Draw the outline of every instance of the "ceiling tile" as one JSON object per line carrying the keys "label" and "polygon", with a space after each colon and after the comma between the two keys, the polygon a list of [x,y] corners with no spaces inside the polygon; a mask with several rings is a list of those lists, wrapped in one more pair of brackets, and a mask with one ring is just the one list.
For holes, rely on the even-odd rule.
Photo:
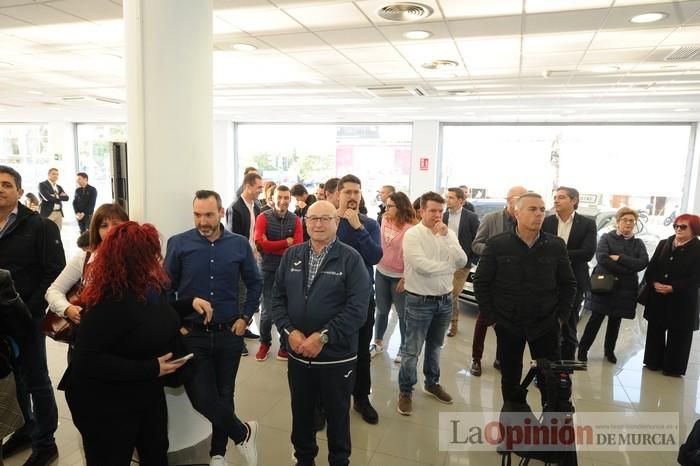
{"label": "ceiling tile", "polygon": [[308,28],[313,30],[334,29],[338,29],[352,27],[367,27],[371,25],[363,13],[353,3],[342,3],[340,4],[324,4],[316,6],[299,8],[285,8],[286,12]]}
{"label": "ceiling tile", "polygon": [[299,51],[322,48],[327,46],[324,41],[314,34],[305,32],[306,33],[267,35],[262,35],[258,36],[259,39],[269,44],[273,47],[286,51]]}
{"label": "ceiling tile", "polygon": [[305,29],[293,19],[280,10],[272,8],[237,9],[233,10],[220,10],[216,12],[216,15],[243,31],[251,33],[269,33],[276,32],[280,33],[289,32],[301,32]]}
{"label": "ceiling tile", "polygon": [[334,49],[328,47],[324,50],[319,50],[304,52],[293,52],[289,53],[290,56],[310,66],[316,67],[326,65],[333,65],[352,64],[349,60],[343,56]]}
{"label": "ceiling tile", "polygon": [[431,41],[421,43],[406,45],[398,45],[397,47],[403,56],[411,62],[417,62],[421,63],[436,60],[449,60],[462,61],[459,53],[453,41]]}
{"label": "ceiling tile", "polygon": [[237,28],[228,22],[217,16],[213,14],[212,22],[213,35],[227,34],[234,33],[239,33],[240,29]]}
{"label": "ceiling tile", "polygon": [[580,51],[586,50],[594,36],[594,32],[578,32],[576,33],[552,34],[540,34],[536,35],[530,34],[526,35],[523,40],[523,53],[528,54]]}
{"label": "ceiling tile", "polygon": [[606,64],[618,66],[622,64],[630,64],[634,65],[642,61],[652,52],[653,48],[636,48],[634,49],[617,49],[588,51],[585,55],[582,64]]}
{"label": "ceiling tile", "polygon": [[80,18],[49,7],[41,4],[33,4],[1,9],[2,14],[36,25],[49,25],[65,23],[71,23],[81,21]]}
{"label": "ceiling tile", "polygon": [[589,49],[593,50],[631,48],[642,47],[654,47],[663,42],[675,30],[672,28],[662,28],[660,29],[638,29],[619,31],[600,31],[595,37]]}
{"label": "ceiling tile", "polygon": [[88,1],[82,0],[60,0],[49,3],[49,6],[65,13],[69,14],[91,21],[96,21],[108,19],[118,19],[123,17],[123,9],[118,5],[108,0],[92,0]]}
{"label": "ceiling tile", "polygon": [[700,43],[700,26],[689,26],[687,27],[682,27],[675,29],[670,36],[664,40],[663,44],[664,46],[671,45],[675,46],[678,45],[692,45]]}
{"label": "ceiling tile", "polygon": [[546,69],[560,67],[575,67],[579,62],[583,56],[583,51],[576,52],[570,52],[546,54],[542,54],[524,55],[522,65],[524,69],[529,68],[539,68],[542,72]]}
{"label": "ceiling tile", "polygon": [[521,34],[521,20],[520,16],[501,17],[476,19],[449,21],[449,28],[455,39],[477,37],[483,37],[505,35],[517,35]]}
{"label": "ceiling tile", "polygon": [[369,73],[376,77],[381,74],[396,73],[406,73],[415,75],[416,71],[404,61],[381,61],[383,62],[365,63],[361,63],[362,68]]}
{"label": "ceiling tile", "polygon": [[355,28],[349,29],[323,31],[316,33],[324,40],[328,42],[331,46],[338,47],[358,47],[375,44],[385,43],[386,39],[374,28]]}
{"label": "ceiling tile", "polygon": [[612,5],[612,0],[559,0],[555,1],[549,0],[527,0],[526,5],[526,14],[539,13],[580,10],[604,8],[608,8]]}
{"label": "ceiling tile", "polygon": [[520,15],[522,11],[522,0],[500,0],[496,1],[490,0],[438,0],[447,19],[452,19],[470,17],[486,17],[516,15]]}
{"label": "ceiling tile", "polygon": [[596,9],[594,10],[585,10],[574,12],[562,12],[531,14],[526,15],[525,22],[525,33],[529,34],[550,33],[585,31],[597,31],[603,24],[608,10],[604,9]]}
{"label": "ceiling tile", "polygon": [[338,48],[339,52],[346,56],[351,60],[358,63],[367,62],[392,61],[403,61],[402,57],[393,46],[380,46],[356,48]]}

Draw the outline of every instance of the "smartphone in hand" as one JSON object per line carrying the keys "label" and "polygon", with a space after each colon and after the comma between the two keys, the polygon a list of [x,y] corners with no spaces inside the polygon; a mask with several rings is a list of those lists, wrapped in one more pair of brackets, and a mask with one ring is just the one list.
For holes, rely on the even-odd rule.
{"label": "smartphone in hand", "polygon": [[174,364],[180,364],[185,362],[193,358],[194,354],[193,353],[189,353],[189,354],[177,359],[167,361],[167,363]]}

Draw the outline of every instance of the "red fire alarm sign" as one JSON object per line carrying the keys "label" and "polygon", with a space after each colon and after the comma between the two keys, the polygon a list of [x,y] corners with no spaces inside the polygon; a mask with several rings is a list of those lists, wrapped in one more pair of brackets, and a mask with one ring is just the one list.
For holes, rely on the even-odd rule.
{"label": "red fire alarm sign", "polygon": [[425,157],[427,158],[420,158],[419,162],[419,166],[421,171],[428,171],[429,169],[429,158]]}

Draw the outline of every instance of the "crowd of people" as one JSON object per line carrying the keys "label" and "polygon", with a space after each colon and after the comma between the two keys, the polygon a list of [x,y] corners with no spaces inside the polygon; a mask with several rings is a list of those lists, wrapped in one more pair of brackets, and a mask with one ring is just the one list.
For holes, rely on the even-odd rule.
{"label": "crowd of people", "polygon": [[[85,173],[78,173],[73,206],[85,240],[82,249],[66,263],[60,232],[66,193],[57,183],[58,171],[53,168],[39,188],[41,202],[37,210],[22,203],[22,176],[10,166],[0,166],[0,459],[31,447],[25,466],[49,465],[59,457],[55,439],[58,415],[48,368],[42,323],[47,311],[67,320],[75,329],[68,355],[68,367],[58,386],[65,396],[89,466],[127,466],[136,450],[141,465],[167,466],[168,437],[165,386],[183,386],[193,407],[211,423],[210,466],[225,466],[229,439],[247,465],[258,465],[258,422],[237,417],[233,395],[241,358],[248,354],[245,338],[260,340],[255,359],[263,364],[272,350],[275,327],[278,334],[277,360],[286,361],[292,413],[291,441],[297,466],[312,466],[318,453],[316,432],[326,427],[330,466],[348,465],[351,454],[350,405],[367,423],[378,424],[379,416],[371,401],[371,359],[385,350],[385,335],[392,306],[397,312],[400,341],[396,409],[400,415],[411,416],[419,357],[423,356],[422,390],[440,403],[453,403],[453,398],[440,383],[440,356],[446,338],[457,338],[459,331],[459,295],[475,262],[474,289],[480,312],[474,327],[471,361],[464,361],[473,377],[481,376],[486,329],[493,326],[498,341],[494,367],[500,370],[503,402],[525,402],[521,381],[525,344],[534,359],[585,361],[606,315],[605,359],[616,364],[615,346],[622,318],[633,319],[639,302],[649,323],[644,358],[646,369],[681,378],[686,372],[693,334],[699,327],[698,292],[700,285],[700,218],[689,213],[675,217],[672,236],[660,242],[650,261],[643,243],[633,235],[638,213],[624,206],[616,214],[617,228],[597,238],[595,222],[577,213],[579,194],[573,187],[559,187],[554,194],[554,214],[547,216],[543,196],[516,185],[508,191],[506,208],[478,220],[465,187],[448,188],[445,195],[428,191],[414,201],[390,185],[381,187],[378,219],[367,216],[360,179],[352,174],[327,180],[312,195],[301,183],[290,187],[264,180],[254,167],[247,168],[241,186],[227,209],[216,191],[199,189],[192,200],[193,228],[168,238],[164,257],[157,227],[132,221],[118,204],[103,204],[94,211],[96,194]],[[581,305],[592,312],[579,341],[577,329]],[[249,328],[258,312],[259,336]],[[587,264],[595,255],[596,264],[591,275]]]}

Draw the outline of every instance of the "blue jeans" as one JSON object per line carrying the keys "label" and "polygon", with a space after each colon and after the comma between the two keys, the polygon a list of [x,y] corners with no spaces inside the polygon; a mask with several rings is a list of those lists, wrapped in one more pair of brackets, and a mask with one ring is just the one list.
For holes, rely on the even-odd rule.
{"label": "blue jeans", "polygon": [[244,338],[235,335],[229,330],[210,332],[194,328],[185,338],[188,347],[196,355],[189,364],[195,364],[195,373],[185,385],[188,396],[194,408],[212,423],[212,434],[210,456],[220,455],[224,456],[229,437],[237,444],[244,440],[248,430],[235,414],[234,399],[235,380],[240,361]]}
{"label": "blue jeans", "polygon": [[[272,338],[272,328],[273,324],[272,313],[272,293],[276,272],[277,271],[263,271],[263,286],[262,303],[260,317],[260,342],[271,346]],[[280,345],[280,350],[287,348],[281,334],[279,339]]]}
{"label": "blue jeans", "polygon": [[447,293],[440,299],[434,299],[406,293],[406,308],[405,312],[406,330],[406,337],[399,376],[400,393],[412,393],[413,387],[417,381],[417,360],[424,342],[425,346],[423,370],[425,378],[424,385],[427,387],[439,383],[440,373],[440,354],[446,332],[450,324],[452,311],[452,298],[451,293]]}
{"label": "blue jeans", "polygon": [[400,293],[396,291],[396,287],[400,279],[387,276],[377,270],[375,276],[376,309],[375,326],[375,340],[383,340],[388,323],[388,319],[392,304],[395,306],[399,321],[399,326],[401,341],[399,355],[403,350],[405,335],[405,293]]}
{"label": "blue jeans", "polygon": [[41,319],[36,317],[33,320],[33,336],[29,344],[24,348],[19,361],[19,376],[17,380],[17,396],[20,408],[26,420],[25,425],[13,434],[21,438],[31,438],[33,451],[37,451],[55,446],[54,434],[58,424],[58,412],[53,389],[48,371],[45,338],[40,329]]}

